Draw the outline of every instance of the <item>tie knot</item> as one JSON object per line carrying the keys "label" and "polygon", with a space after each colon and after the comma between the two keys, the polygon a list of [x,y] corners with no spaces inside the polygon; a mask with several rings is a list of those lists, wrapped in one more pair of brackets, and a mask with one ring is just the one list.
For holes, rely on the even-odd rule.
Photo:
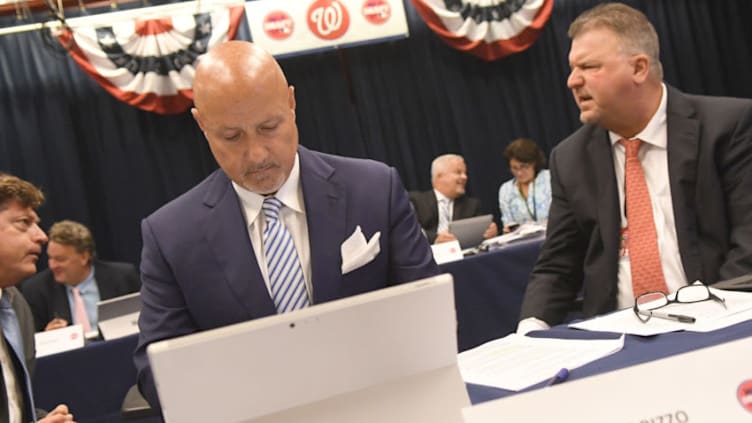
{"label": "tie knot", "polygon": [[262,209],[264,214],[267,221],[271,220],[275,221],[279,219],[279,212],[281,208],[282,204],[280,200],[275,197],[268,197],[264,199]]}
{"label": "tie knot", "polygon": [[625,148],[627,158],[637,158],[639,150],[643,142],[639,139],[623,139],[619,141]]}

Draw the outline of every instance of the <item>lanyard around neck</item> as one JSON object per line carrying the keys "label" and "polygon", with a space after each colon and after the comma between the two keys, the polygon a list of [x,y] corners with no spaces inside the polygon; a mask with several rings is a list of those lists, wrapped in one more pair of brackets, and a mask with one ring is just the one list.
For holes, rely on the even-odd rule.
{"label": "lanyard around neck", "polygon": [[532,197],[533,204],[533,208],[531,212],[531,210],[528,203],[528,199],[523,196],[521,187],[518,183],[517,190],[524,204],[529,215],[533,220],[533,221],[537,221],[537,212],[535,202],[535,179],[531,182],[532,186],[528,197]]}

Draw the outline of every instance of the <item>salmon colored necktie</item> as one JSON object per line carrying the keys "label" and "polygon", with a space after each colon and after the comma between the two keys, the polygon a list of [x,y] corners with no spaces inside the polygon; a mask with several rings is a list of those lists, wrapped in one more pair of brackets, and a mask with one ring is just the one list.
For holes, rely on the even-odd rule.
{"label": "salmon colored necktie", "polygon": [[625,175],[625,188],[626,214],[628,229],[628,247],[633,289],[635,298],[645,293],[658,291],[668,293],[662,269],[650,196],[645,177],[638,155],[639,150],[643,142],[639,139],[627,140],[623,139],[619,142],[625,146],[626,152]]}

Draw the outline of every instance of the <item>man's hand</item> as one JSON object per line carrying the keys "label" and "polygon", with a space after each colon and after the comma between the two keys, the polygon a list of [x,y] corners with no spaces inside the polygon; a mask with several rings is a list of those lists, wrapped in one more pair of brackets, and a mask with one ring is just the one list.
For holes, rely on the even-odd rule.
{"label": "man's hand", "polygon": [[68,322],[65,320],[61,318],[55,318],[49,322],[46,326],[44,330],[47,331],[53,330],[66,327],[68,326]]}
{"label": "man's hand", "polygon": [[446,242],[452,241],[458,239],[451,233],[446,231],[444,232],[440,232],[438,233],[434,243],[436,244]]}
{"label": "man's hand", "polygon": [[483,239],[488,239],[494,237],[498,235],[498,230],[497,226],[495,222],[491,222],[489,226],[485,231],[483,235]]}
{"label": "man's hand", "polygon": [[70,414],[67,406],[63,404],[60,404],[46,416],[38,421],[37,423],[61,423],[68,422],[66,423],[74,422],[72,413]]}

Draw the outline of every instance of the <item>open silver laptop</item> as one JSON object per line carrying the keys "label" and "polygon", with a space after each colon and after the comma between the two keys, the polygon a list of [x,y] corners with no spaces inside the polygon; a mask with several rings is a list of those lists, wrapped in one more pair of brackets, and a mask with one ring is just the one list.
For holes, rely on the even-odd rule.
{"label": "open silver laptop", "polygon": [[106,340],[114,339],[138,333],[138,319],[141,308],[140,292],[136,292],[131,294],[103,300],[97,303],[98,315],[98,325],[101,336]]}
{"label": "open silver laptop", "polygon": [[462,423],[461,408],[470,404],[456,361],[456,322],[451,274],[422,280],[278,315],[152,344],[147,350],[166,422],[202,421],[271,423],[294,422],[319,423],[363,423],[367,422],[414,423]]}
{"label": "open silver laptop", "polygon": [[464,219],[454,220],[449,223],[448,231],[456,236],[462,249],[472,248],[478,246],[483,240],[483,234],[492,222],[493,216],[489,214]]}

